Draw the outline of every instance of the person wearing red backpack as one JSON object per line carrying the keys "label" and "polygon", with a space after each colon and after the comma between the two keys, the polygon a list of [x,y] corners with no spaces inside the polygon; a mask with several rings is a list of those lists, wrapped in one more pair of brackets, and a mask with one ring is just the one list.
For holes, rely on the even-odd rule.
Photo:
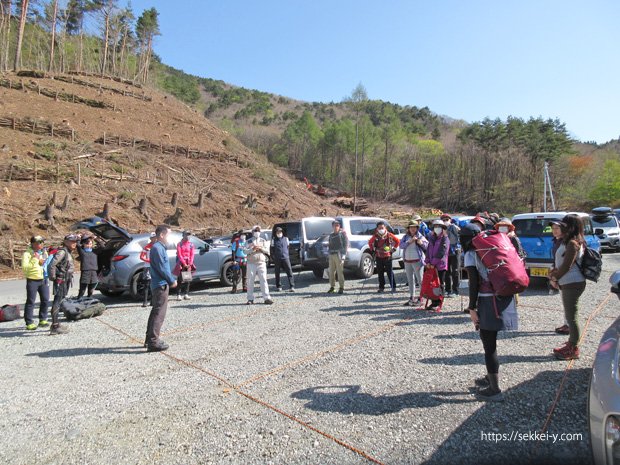
{"label": "person wearing red backpack", "polygon": [[585,243],[583,222],[578,216],[569,214],[560,220],[554,220],[550,222],[554,236],[559,238],[559,244],[554,257],[554,266],[549,273],[550,285],[560,290],[566,321],[569,327],[569,339],[564,345],[553,349],[553,353],[556,358],[562,360],[578,359],[580,355],[578,344],[581,336],[578,318],[578,306],[579,300],[586,287],[585,278],[579,267],[583,256]]}
{"label": "person wearing red backpack", "polygon": [[368,242],[371,253],[375,254],[379,284],[378,294],[384,292],[385,284],[385,278],[384,273],[386,273],[391,287],[392,293],[396,292],[396,283],[392,266],[392,255],[399,246],[400,240],[393,234],[388,231],[384,222],[379,220],[375,232]]}
{"label": "person wearing red backpack", "polygon": [[499,386],[499,362],[497,354],[497,335],[500,330],[516,330],[518,326],[518,318],[514,296],[498,296],[494,291],[489,278],[489,271],[482,262],[472,242],[481,231],[478,225],[470,222],[460,230],[460,240],[464,255],[464,263],[469,280],[469,301],[467,309],[475,328],[479,333],[484,350],[484,355],[487,374],[483,377],[474,380],[474,384],[481,389],[475,394],[479,400],[499,402],[504,400],[503,394]]}

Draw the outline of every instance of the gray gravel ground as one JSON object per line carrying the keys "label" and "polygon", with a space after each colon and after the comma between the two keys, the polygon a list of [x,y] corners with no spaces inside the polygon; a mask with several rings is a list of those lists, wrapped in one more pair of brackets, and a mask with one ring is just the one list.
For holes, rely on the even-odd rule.
{"label": "gray gravel ground", "polygon": [[[619,314],[618,298],[608,299],[608,275],[620,266],[620,255],[607,254],[601,281],[589,284],[582,300],[581,322],[586,326],[581,359],[572,364],[554,360],[550,350],[566,340],[552,331],[563,321],[560,299],[536,284],[520,297],[520,332],[502,334],[498,345],[505,402],[487,404],[474,401],[472,380],[485,372],[482,345],[467,316],[461,312],[461,299],[447,299],[442,314],[404,308],[406,293],[376,295],[376,276],[366,282],[349,278],[346,295],[325,295],[328,285],[307,271],[298,275],[298,293],[272,293],[276,304],[246,306],[244,294],[233,295],[215,283],[195,287],[191,301],[172,302],[164,327],[164,338],[171,346],[166,353],[146,353],[142,347],[148,311],[126,298],[104,299],[109,311],[96,319],[67,324],[71,331],[67,336],[49,337],[46,331],[25,332],[23,320],[1,324],[0,464],[292,464],[296,463],[347,464],[378,462],[387,464],[504,463],[590,464],[586,400],[590,369],[601,335]],[[577,434],[573,441],[492,441],[482,433],[523,434],[541,432],[544,426],[549,433]],[[21,303],[25,297],[21,282],[0,284],[3,303]]]}

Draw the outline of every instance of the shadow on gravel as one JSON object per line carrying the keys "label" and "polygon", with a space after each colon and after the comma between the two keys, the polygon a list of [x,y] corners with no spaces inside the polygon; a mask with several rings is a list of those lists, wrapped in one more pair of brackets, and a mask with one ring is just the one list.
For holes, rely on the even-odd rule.
{"label": "shadow on gravel", "polygon": [[380,415],[398,412],[404,409],[436,407],[445,404],[459,404],[475,402],[475,399],[463,399],[464,392],[416,392],[392,396],[386,395],[375,396],[368,393],[360,392],[360,385],[337,385],[333,386],[318,386],[294,392],[291,397],[295,399],[308,400],[304,407],[315,411],[350,414]]}
{"label": "shadow on gravel", "polygon": [[[557,334],[554,331],[550,330],[548,331],[537,331],[523,332],[519,331],[501,332],[500,333],[499,339],[509,339],[521,337],[546,336],[552,336]],[[466,340],[479,339],[479,333],[473,330],[469,331],[458,334],[446,334],[438,335],[434,336],[434,339],[444,340],[455,339],[464,339]]]}
{"label": "shadow on gravel", "polygon": [[[418,360],[421,363],[433,365],[475,365],[477,364],[484,365],[484,354],[481,345],[479,354],[474,354],[460,355],[452,357],[442,357],[426,358]],[[551,351],[547,354],[544,354],[532,356],[510,355],[499,355],[499,360],[500,364],[515,363],[539,363],[548,362],[558,364],[559,362],[553,357]]]}
{"label": "shadow on gravel", "polygon": [[136,346],[118,347],[84,348],[58,349],[35,353],[26,354],[26,356],[34,357],[47,358],[70,357],[98,355],[123,354],[142,354],[147,352],[142,346],[134,345]]}
{"label": "shadow on gravel", "polygon": [[[587,412],[587,398],[588,382],[591,371],[588,367],[569,371],[560,399],[547,429],[548,436],[540,436],[541,431],[557,393],[564,374],[562,370],[541,372],[534,378],[504,391],[505,403],[481,403],[481,407],[461,424],[434,452],[424,465],[441,465],[455,463],[470,465],[493,465],[501,463],[520,465],[530,464],[561,465],[587,465],[592,463],[590,451]],[[569,438],[560,438],[562,434],[573,436]]]}
{"label": "shadow on gravel", "polygon": [[28,331],[23,328],[0,328],[0,338],[23,337],[33,335],[40,335],[44,334],[47,335],[49,331],[40,330],[38,331]]}

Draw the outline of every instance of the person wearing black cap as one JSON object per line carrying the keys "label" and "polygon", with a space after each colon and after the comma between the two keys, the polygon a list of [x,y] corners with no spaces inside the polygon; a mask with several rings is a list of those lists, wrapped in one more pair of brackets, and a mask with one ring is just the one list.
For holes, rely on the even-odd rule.
{"label": "person wearing black cap", "polygon": [[[23,255],[22,260],[22,268],[26,281],[26,289],[27,297],[24,309],[24,317],[27,330],[35,330],[39,327],[48,327],[49,288],[46,273],[43,267],[48,255],[44,247],[44,238],[37,235],[30,238],[30,246]],[[38,294],[40,298],[39,315],[39,320],[38,325],[34,322],[33,317],[34,305]]]}
{"label": "person wearing black cap", "polygon": [[472,243],[472,239],[482,231],[476,223],[468,223],[460,230],[460,240],[464,255],[464,263],[469,280],[469,301],[467,310],[474,325],[480,336],[484,350],[484,355],[487,374],[483,377],[476,379],[473,383],[481,389],[475,394],[479,400],[499,402],[504,400],[503,394],[499,386],[499,362],[497,354],[497,335],[500,330],[516,330],[518,325],[518,317],[516,311],[514,296],[502,297],[495,295],[488,278],[488,270],[481,261]]}
{"label": "person wearing black cap", "polygon": [[78,258],[81,264],[80,273],[79,291],[77,297],[78,299],[83,297],[87,289],[88,291],[88,297],[92,297],[95,288],[98,282],[98,278],[97,274],[98,270],[98,265],[97,256],[93,251],[93,239],[91,235],[81,237],[79,246],[77,248],[78,254]]}
{"label": "person wearing black cap", "polygon": [[586,287],[586,280],[579,267],[584,253],[585,242],[583,221],[577,216],[568,214],[561,221],[555,220],[550,222],[552,230],[554,236],[559,238],[559,245],[554,255],[554,266],[549,273],[550,284],[560,290],[565,316],[569,329],[569,339],[564,345],[553,349],[553,353],[556,358],[563,360],[579,359],[580,353],[578,345],[581,336],[578,318],[578,308],[579,300]]}
{"label": "person wearing black cap", "polygon": [[60,325],[59,318],[60,305],[67,295],[68,291],[71,286],[74,272],[74,262],[72,253],[77,247],[78,236],[74,234],[69,234],[64,237],[63,245],[56,253],[49,266],[49,278],[54,287],[54,298],[51,311],[52,322],[50,331],[50,335],[64,334],[68,332],[66,328]]}
{"label": "person wearing black cap", "polygon": [[341,230],[341,225],[339,221],[335,220],[332,223],[333,230],[328,237],[328,271],[330,286],[328,293],[335,293],[335,282],[337,274],[339,285],[338,294],[344,294],[344,262],[349,246],[349,241],[345,232]]}
{"label": "person wearing black cap", "polygon": [[287,276],[289,283],[289,291],[294,293],[294,279],[289,254],[289,241],[287,237],[283,235],[283,229],[280,227],[276,227],[274,236],[272,238],[270,250],[274,266],[276,290],[278,292],[282,290],[280,279],[280,270],[283,268]]}

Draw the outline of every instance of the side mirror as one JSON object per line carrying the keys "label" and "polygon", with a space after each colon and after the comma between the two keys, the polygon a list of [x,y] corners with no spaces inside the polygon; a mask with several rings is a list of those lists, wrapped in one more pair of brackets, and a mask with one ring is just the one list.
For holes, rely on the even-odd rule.
{"label": "side mirror", "polygon": [[601,228],[596,228],[594,231],[595,234],[598,235],[602,235],[604,234],[604,230]]}

